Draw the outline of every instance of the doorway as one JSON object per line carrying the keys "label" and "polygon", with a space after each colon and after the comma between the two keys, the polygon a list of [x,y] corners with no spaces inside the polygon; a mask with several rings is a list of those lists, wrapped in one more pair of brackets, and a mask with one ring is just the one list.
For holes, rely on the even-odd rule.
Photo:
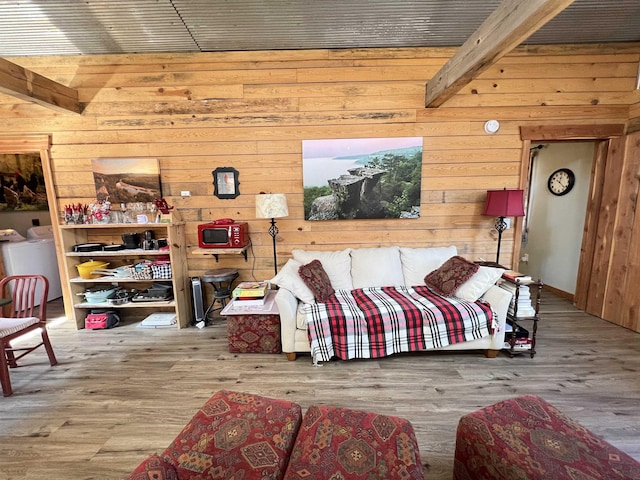
{"label": "doorway", "polygon": [[531,147],[529,175],[526,191],[526,201],[521,250],[518,270],[535,278],[543,279],[546,286],[559,295],[572,300],[576,290],[584,225],[589,198],[589,190],[592,166],[594,159],[595,142],[591,141],[574,142],[570,141],[541,143]]}
{"label": "doorway", "polygon": [[[631,210],[635,211],[635,203],[625,202],[623,207],[617,200],[635,198],[632,194],[637,182],[623,182],[626,172],[631,172],[639,157],[627,155],[626,147],[625,124],[590,125],[524,126],[520,129],[523,145],[521,164],[520,188],[527,190],[530,173],[531,147],[549,143],[591,141],[595,145],[591,172],[589,178],[589,195],[586,209],[576,284],[573,302],[576,307],[599,317],[613,321],[618,316],[618,312],[605,312],[606,307],[614,305],[619,309],[627,303],[623,298],[627,293],[626,288],[610,288],[614,272],[625,273],[624,262],[628,262],[630,235],[616,235],[616,224],[624,223],[629,225],[631,231],[634,216],[626,214]],[[514,246],[514,259],[520,259],[522,244],[518,241]],[[516,231],[522,233],[524,229],[524,218],[516,218]],[[614,243],[621,244],[622,248],[613,248]],[[625,285],[626,281],[614,284]]]}

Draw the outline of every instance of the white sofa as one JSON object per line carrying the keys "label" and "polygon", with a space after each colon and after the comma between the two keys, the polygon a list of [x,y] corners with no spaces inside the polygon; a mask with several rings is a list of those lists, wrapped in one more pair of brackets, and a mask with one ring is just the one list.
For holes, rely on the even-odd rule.
{"label": "white sofa", "polygon": [[[280,288],[275,298],[280,312],[282,349],[289,360],[296,360],[296,353],[310,352],[306,318],[302,311],[302,304],[315,302],[313,294],[298,275],[298,268],[316,259],[320,261],[335,290],[371,287],[424,285],[424,277],[441,266],[450,258],[458,254],[455,246],[430,248],[408,248],[395,246],[391,247],[348,249],[337,251],[318,251],[292,250],[292,257],[271,281]],[[494,357],[503,348],[506,317],[512,295],[495,285],[503,270],[482,265],[479,270],[454,293],[456,297],[472,301],[480,298],[489,304],[495,315],[493,334],[479,339],[446,346],[442,350],[484,350],[487,357]]]}

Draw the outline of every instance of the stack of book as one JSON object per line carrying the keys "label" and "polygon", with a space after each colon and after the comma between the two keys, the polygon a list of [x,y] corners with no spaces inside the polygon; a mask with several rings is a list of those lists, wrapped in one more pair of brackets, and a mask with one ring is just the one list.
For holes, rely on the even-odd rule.
{"label": "stack of book", "polygon": [[232,296],[235,303],[239,306],[257,306],[264,305],[268,286],[268,282],[240,282],[232,292]]}
{"label": "stack of book", "polygon": [[512,270],[507,270],[502,274],[502,278],[510,282],[514,283],[527,284],[532,282],[532,277],[528,275]]}
{"label": "stack of book", "polygon": [[[511,293],[512,297],[508,312],[509,315],[517,317],[531,317],[535,315],[535,310],[532,305],[529,285],[532,281],[531,277],[514,271],[507,271],[503,273],[501,281],[498,286]],[[516,310],[516,291],[518,292],[517,299],[517,313]]]}
{"label": "stack of book", "polygon": [[[514,351],[517,350],[531,350],[532,340],[528,338],[524,338],[520,339],[516,338],[514,346]],[[510,340],[505,339],[504,346],[503,348],[506,349],[510,350],[511,349],[511,345]]]}
{"label": "stack of book", "polygon": [[527,350],[531,349],[531,345],[532,341],[529,337],[529,331],[516,324],[515,331],[512,323],[508,319],[505,328],[505,332],[504,349],[511,349],[511,341],[515,336],[514,350]]}

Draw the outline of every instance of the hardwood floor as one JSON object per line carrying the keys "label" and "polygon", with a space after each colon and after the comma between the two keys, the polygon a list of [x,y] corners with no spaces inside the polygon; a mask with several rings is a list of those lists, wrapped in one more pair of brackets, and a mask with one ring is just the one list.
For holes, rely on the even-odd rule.
{"label": "hardwood floor", "polygon": [[[576,310],[568,301],[545,292],[538,338],[538,355],[533,359],[523,354],[513,358],[501,353],[496,359],[486,359],[481,352],[440,352],[400,355],[379,360],[333,361],[315,369],[307,355],[291,363],[282,355],[258,354],[229,354],[226,341],[226,324],[223,318],[203,329],[140,329],[134,324],[122,325],[112,330],[78,331],[68,322],[53,322],[49,332],[60,364],[50,368],[43,348],[22,359],[24,367],[10,372],[15,395],[0,399],[0,479],[124,479],[149,453],[162,452],[201,405],[218,389],[238,390],[297,401],[305,409],[312,404],[330,404],[402,416],[410,420],[415,428],[427,479],[438,480],[451,479],[457,421],[462,415],[503,399],[527,393],[539,395],[611,443],[640,461],[640,335]],[[61,313],[60,300],[49,305],[50,319]]]}

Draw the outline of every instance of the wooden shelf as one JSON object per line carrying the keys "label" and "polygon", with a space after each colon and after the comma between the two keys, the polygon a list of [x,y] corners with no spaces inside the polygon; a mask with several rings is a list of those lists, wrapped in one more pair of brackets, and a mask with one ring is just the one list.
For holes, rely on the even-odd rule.
{"label": "wooden shelf", "polygon": [[218,255],[243,255],[246,263],[247,261],[247,253],[250,243],[245,246],[240,248],[210,248],[212,249],[204,248],[192,248],[190,253],[197,255],[210,255],[214,256],[217,263],[219,260]]}
{"label": "wooden shelf", "polygon": [[132,249],[124,249],[126,250],[108,251],[77,252],[66,252],[64,256],[71,257],[123,257],[132,256],[141,257],[146,255],[150,256],[169,255],[169,251],[165,250],[154,250]]}
{"label": "wooden shelf", "polygon": [[[78,329],[83,329],[87,311],[91,309],[118,309],[120,316],[126,320],[127,310],[131,309],[131,317],[139,316],[140,309],[173,309],[176,314],[176,324],[178,328],[188,327],[192,317],[191,299],[187,266],[187,249],[185,241],[185,222],[174,223],[60,225],[61,240],[65,269],[60,275],[64,279],[63,288],[66,315],[74,321]],[[172,278],[138,279],[105,275],[97,278],[85,279],[78,276],[77,266],[91,258],[111,259],[109,268],[115,268],[149,258],[153,259],[160,256],[169,256],[171,263]],[[93,285],[107,284],[137,286],[136,290],[145,290],[155,282],[170,282],[173,289],[173,299],[165,301],[129,302],[119,305],[113,305],[107,302],[95,303],[77,302],[78,295]],[[123,234],[132,232],[141,233],[146,230],[153,230],[155,238],[167,238],[168,250],[129,249],[110,251],[73,252],[73,246],[86,243],[121,244]]]}
{"label": "wooden shelf", "polygon": [[166,279],[159,278],[147,279],[136,279],[128,277],[123,277],[105,276],[92,279],[85,279],[80,277],[76,277],[69,280],[72,283],[80,283],[84,284],[91,283],[134,283],[139,282],[139,283],[162,282],[170,282],[174,279],[170,278]]}
{"label": "wooden shelf", "polygon": [[95,303],[91,303],[85,302],[74,304],[74,308],[83,309],[112,309],[135,308],[154,308],[175,307],[177,303],[173,300],[167,300],[169,301],[137,302],[130,301],[124,304],[114,305],[107,302]]}

